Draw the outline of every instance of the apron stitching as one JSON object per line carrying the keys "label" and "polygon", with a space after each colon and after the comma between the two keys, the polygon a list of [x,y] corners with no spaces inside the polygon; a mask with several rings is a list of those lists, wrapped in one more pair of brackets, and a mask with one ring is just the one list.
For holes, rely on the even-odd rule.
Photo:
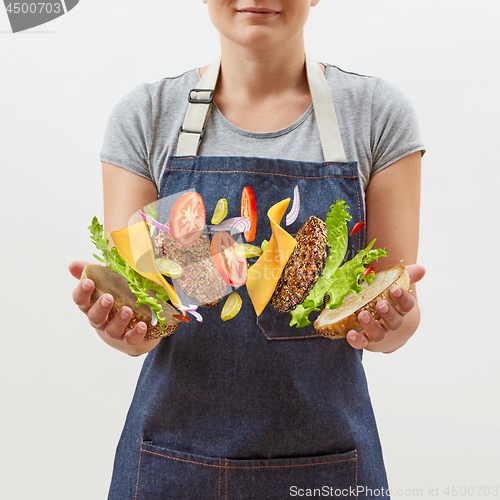
{"label": "apron stitching", "polygon": [[[356,192],[356,194],[358,202],[358,213],[361,214],[361,209],[360,200],[357,183],[355,182],[354,184]],[[359,232],[358,237],[358,251],[362,250],[361,249],[361,232]],[[348,164],[352,174],[354,175],[354,174],[351,166],[349,162]],[[355,176],[358,177],[359,179],[359,176]]]}
{"label": "apron stitching", "polygon": [[[225,174],[237,173],[263,175],[278,176],[294,178],[305,179],[317,179],[319,180],[329,178],[352,179],[356,179],[359,177],[355,175],[348,176],[336,175],[314,176],[302,176],[289,174],[262,172],[242,170],[233,170],[229,171],[221,170],[210,170],[208,171],[195,171],[200,174],[219,173],[227,173]],[[171,168],[170,171],[174,170],[178,172],[196,172],[192,169],[183,169]],[[358,196],[358,203],[359,201],[359,194]],[[168,177],[167,180],[168,183]]]}
{"label": "apron stitching", "polygon": [[[165,195],[169,180],[170,176],[171,176],[172,170],[171,165],[172,167],[172,161],[169,167],[169,171],[163,191],[162,196],[163,199],[165,196]],[[160,213],[159,220],[163,220],[163,216],[162,218],[163,212],[163,203],[160,203]]]}
{"label": "apron stitching", "polygon": [[318,334],[304,335],[303,336],[299,335],[292,336],[278,337],[269,337],[264,329],[261,324],[259,318],[257,318],[257,322],[262,331],[268,340],[292,340],[290,339],[304,338],[319,337],[322,335]]}
{"label": "apron stitching", "polygon": [[[160,207],[159,219],[160,221],[163,220],[163,203],[159,203]],[[171,173],[171,169],[169,169],[169,172],[167,178],[166,185],[168,185],[168,181]],[[163,198],[165,194],[166,186],[165,186],[163,191],[162,198]],[[160,197],[159,198],[160,200]]]}
{"label": "apron stitching", "polygon": [[[296,464],[282,465],[273,465],[251,466],[239,466],[227,465],[227,459],[225,459],[226,479],[227,482],[227,469],[248,469],[271,468],[301,467],[318,465],[338,463],[342,462],[351,461],[356,461],[356,457],[353,458],[340,460],[319,462],[315,463]],[[202,462],[198,462],[193,460],[184,459],[154,452],[146,449],[142,449],[143,452],[148,453],[162,457],[189,463],[206,466],[213,467],[221,467],[217,464],[210,464]]]}
{"label": "apron stitching", "polygon": [[[322,164],[325,166],[331,165],[342,166],[346,164],[346,163],[349,164],[353,162],[323,162]],[[181,157],[174,157],[172,158],[172,162],[178,160],[192,159],[195,157],[193,156],[185,156]]]}
{"label": "apron stitching", "polygon": [[137,478],[136,483],[135,500],[137,500],[138,490],[139,483],[140,467],[142,455],[143,447],[142,449],[143,442],[143,438],[141,441],[140,449],[140,453],[138,465]]}
{"label": "apron stitching", "polygon": [[225,459],[225,500],[227,500],[227,491],[228,485],[227,478],[228,470],[227,463],[227,459]]}
{"label": "apron stitching", "polygon": [[221,458],[219,458],[219,484],[218,497],[220,500],[220,488],[221,484],[220,486],[221,478]]}
{"label": "apron stitching", "polygon": [[353,450],[355,451],[355,477],[356,497],[355,497],[357,500],[358,496],[358,492],[357,471],[357,450]]}
{"label": "apron stitching", "polygon": [[192,156],[185,156],[181,157],[174,157],[172,158],[172,162],[178,160],[193,159],[196,157]]}
{"label": "apron stitching", "polygon": [[270,337],[264,332],[265,335],[268,340],[288,340],[303,339],[320,337],[323,335],[318,334],[314,334],[301,336],[299,335],[295,336],[279,337]]}

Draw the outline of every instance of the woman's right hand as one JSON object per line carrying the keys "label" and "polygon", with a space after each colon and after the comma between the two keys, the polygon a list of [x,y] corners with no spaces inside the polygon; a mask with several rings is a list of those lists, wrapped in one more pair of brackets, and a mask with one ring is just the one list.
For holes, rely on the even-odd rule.
{"label": "woman's right hand", "polygon": [[[83,313],[87,315],[90,324],[97,332],[103,341],[118,350],[132,356],[137,356],[147,353],[156,347],[161,339],[145,341],[144,337],[147,329],[146,323],[141,322],[128,332],[124,331],[132,316],[132,310],[124,305],[112,321],[108,321],[108,315],[114,303],[114,297],[109,294],[104,294],[90,307],[90,301],[94,286],[93,280],[85,279],[78,283],[73,292],[73,300]],[[74,261],[69,264],[69,271],[75,278],[80,279],[84,268],[88,263],[83,261]]]}

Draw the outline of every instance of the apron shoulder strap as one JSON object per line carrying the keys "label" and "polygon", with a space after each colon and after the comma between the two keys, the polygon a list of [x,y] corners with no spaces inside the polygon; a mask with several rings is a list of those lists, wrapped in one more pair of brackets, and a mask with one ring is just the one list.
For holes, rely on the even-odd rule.
{"label": "apron shoulder strap", "polygon": [[220,56],[209,65],[209,66],[200,80],[197,88],[190,90],[188,98],[189,103],[185,118],[179,134],[176,156],[196,156],[201,141],[204,135],[204,129],[210,112],[213,99],[213,95],[218,77],[220,65]]}
{"label": "apron shoulder strap", "polygon": [[[306,53],[306,64],[307,76],[317,123],[325,162],[346,162],[346,158],[342,143],[339,126],[329,86],[318,64]],[[196,89],[190,90],[188,99],[189,103],[184,122],[179,134],[176,156],[196,156],[202,139],[204,135],[204,130],[210,111],[220,67],[220,56],[212,62],[200,80]]]}
{"label": "apron shoulder strap", "polygon": [[306,66],[308,81],[318,128],[325,162],[347,162],[343,146],[338,122],[332,97],[329,85],[318,64],[306,52]]}

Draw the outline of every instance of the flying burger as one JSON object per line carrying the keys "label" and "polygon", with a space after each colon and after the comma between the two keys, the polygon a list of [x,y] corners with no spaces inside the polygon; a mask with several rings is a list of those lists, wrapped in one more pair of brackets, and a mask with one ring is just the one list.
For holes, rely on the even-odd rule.
{"label": "flying burger", "polygon": [[[360,332],[363,328],[356,317],[363,310],[369,311],[376,320],[381,319],[375,308],[377,302],[383,299],[394,305],[396,305],[388,290],[396,283],[408,291],[409,285],[409,276],[405,266],[396,266],[375,274],[375,268],[367,266],[375,260],[388,254],[384,249],[372,249],[375,239],[352,259],[342,264],[346,253],[348,240],[347,223],[351,217],[343,200],[338,200],[331,206],[325,222],[315,216],[309,217],[297,233],[295,237],[297,244],[285,266],[270,301],[277,311],[291,313],[290,326],[303,327],[311,323],[309,316],[312,311],[322,311],[314,323],[315,330],[321,335],[332,338],[344,338],[351,329]],[[353,235],[363,229],[365,223],[357,223],[349,235]]]}

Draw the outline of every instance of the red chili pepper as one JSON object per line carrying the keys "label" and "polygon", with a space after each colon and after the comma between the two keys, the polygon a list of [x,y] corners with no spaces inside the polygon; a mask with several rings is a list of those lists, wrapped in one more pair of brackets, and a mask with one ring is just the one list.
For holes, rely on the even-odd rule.
{"label": "red chili pepper", "polygon": [[173,314],[172,317],[177,319],[183,322],[189,323],[190,322],[190,318],[187,316],[186,316],[179,314]]}
{"label": "red chili pepper", "polygon": [[355,224],[351,232],[350,233],[351,236],[357,233],[363,229],[364,228],[366,224],[363,222],[359,222]]}
{"label": "red chili pepper", "polygon": [[365,278],[370,274],[375,273],[376,271],[374,267],[367,267],[363,273],[363,277]]}
{"label": "red chili pepper", "polygon": [[247,242],[254,241],[256,233],[257,219],[257,212],[255,195],[253,189],[248,186],[243,189],[242,193],[241,202],[241,216],[246,218],[250,220],[251,224],[251,229],[243,233]]}

